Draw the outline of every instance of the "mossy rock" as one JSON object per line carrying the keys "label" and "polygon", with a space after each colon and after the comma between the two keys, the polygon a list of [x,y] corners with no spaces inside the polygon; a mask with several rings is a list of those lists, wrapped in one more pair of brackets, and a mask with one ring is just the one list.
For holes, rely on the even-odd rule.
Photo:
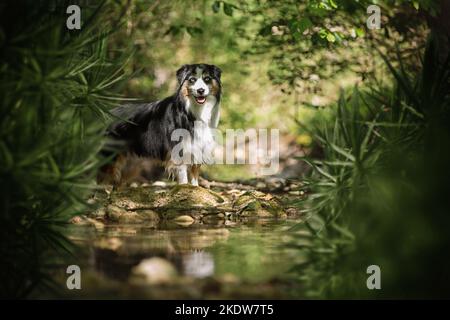
{"label": "mossy rock", "polygon": [[157,207],[162,204],[160,200],[165,198],[164,195],[165,192],[159,193],[155,192],[158,190],[150,187],[142,187],[140,188],[130,188],[122,189],[118,191],[112,192],[110,198],[110,203],[120,208],[127,210],[150,209]]}
{"label": "mossy rock", "polygon": [[110,221],[121,223],[141,223],[147,221],[159,221],[160,219],[159,215],[155,211],[147,209],[132,211],[127,210],[114,205],[110,205],[106,207],[107,217]]}
{"label": "mossy rock", "polygon": [[[155,214],[161,218],[172,219],[181,216],[190,216],[194,219],[202,215],[214,212],[215,208],[226,204],[227,200],[219,194],[207,189],[190,185],[178,185],[169,190],[162,190],[150,187],[132,188],[123,189],[112,193],[110,199],[110,203],[106,208],[106,215],[109,220],[120,222],[128,222],[150,220],[155,220]],[[151,214],[145,214],[145,212],[154,212]]]}
{"label": "mossy rock", "polygon": [[247,191],[236,199],[233,207],[239,216],[246,217],[282,217],[286,216],[280,201],[274,196],[257,191]]}
{"label": "mossy rock", "polygon": [[209,214],[214,213],[217,208],[226,204],[227,200],[219,194],[207,189],[190,185],[177,185],[170,190],[167,194],[166,202],[159,208],[165,218],[170,219],[174,218],[178,216],[188,214],[194,218]]}
{"label": "mossy rock", "polygon": [[[152,187],[127,188],[112,192],[107,203],[89,215],[94,218],[107,220],[120,223],[140,223],[148,221],[170,220],[174,222],[176,218],[180,218],[178,222],[188,225],[197,221],[212,222],[225,218],[227,213],[245,217],[285,217],[286,213],[280,200],[272,195],[257,191],[247,191],[237,196],[231,196],[227,193],[222,194],[200,187],[189,185],[177,185],[169,189],[164,189]],[[182,216],[185,220],[180,220]]]}

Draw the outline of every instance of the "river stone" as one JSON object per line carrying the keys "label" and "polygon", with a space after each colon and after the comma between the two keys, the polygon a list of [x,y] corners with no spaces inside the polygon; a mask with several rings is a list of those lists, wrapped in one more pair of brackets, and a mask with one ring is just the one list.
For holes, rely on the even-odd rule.
{"label": "river stone", "polygon": [[218,193],[208,189],[190,185],[177,185],[166,188],[160,186],[156,187],[148,185],[135,188],[125,188],[111,192],[109,199],[99,192],[94,199],[103,206],[87,215],[89,217],[104,221],[105,220],[126,224],[156,222],[163,220],[169,220],[177,224],[187,226],[198,221],[202,221],[206,223],[215,223],[221,220],[227,221],[230,217],[285,217],[286,213],[282,205],[282,200],[269,194],[254,190],[232,190]]}
{"label": "river stone", "polygon": [[238,215],[245,217],[282,217],[286,215],[280,202],[278,199],[269,194],[267,194],[257,191],[248,191],[243,194],[236,200],[234,204],[234,208],[237,212]]}
{"label": "river stone", "polygon": [[70,219],[69,222],[73,224],[80,225],[91,225],[100,230],[104,228],[104,223],[100,221],[85,215],[79,215],[81,216],[76,216]]}
{"label": "river stone", "polygon": [[173,219],[173,221],[177,224],[181,226],[188,226],[194,223],[195,221],[195,219],[188,215],[182,215]]}
{"label": "river stone", "polygon": [[159,215],[154,211],[147,209],[132,211],[119,207],[115,205],[109,205],[106,209],[106,214],[109,220],[116,222],[123,223],[140,223],[146,221],[159,221]]}
{"label": "river stone", "polygon": [[207,213],[215,213],[215,208],[226,204],[227,200],[219,194],[213,191],[200,187],[189,185],[177,185],[168,190],[162,190],[158,188],[152,187],[126,188],[112,193],[110,197],[110,203],[106,209],[106,215],[108,219],[118,222],[137,222],[145,220],[156,220],[156,215],[161,218],[172,219],[181,216],[190,216],[192,220]]}
{"label": "river stone", "polygon": [[118,250],[123,244],[122,240],[116,237],[112,237],[110,238],[101,238],[97,240],[94,243],[95,248],[106,249],[114,251]]}
{"label": "river stone", "polygon": [[136,266],[132,270],[131,277],[131,281],[137,284],[142,284],[142,280],[149,284],[159,284],[168,283],[177,277],[177,272],[175,268],[172,263],[165,259],[157,257],[153,257],[142,261]]}

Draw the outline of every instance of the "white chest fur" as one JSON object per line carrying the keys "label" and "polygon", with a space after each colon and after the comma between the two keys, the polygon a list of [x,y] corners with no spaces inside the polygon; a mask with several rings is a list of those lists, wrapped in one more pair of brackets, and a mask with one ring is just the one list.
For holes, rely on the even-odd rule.
{"label": "white chest fur", "polygon": [[188,98],[187,105],[187,109],[195,116],[196,120],[202,121],[210,127],[215,128],[218,124],[220,107],[217,101],[216,97],[211,95],[207,97],[206,102],[202,105],[200,105]]}
{"label": "white chest fur", "polygon": [[218,124],[220,113],[220,108],[219,104],[214,96],[208,96],[207,100],[202,106],[189,99],[187,106],[188,110],[192,112],[196,119],[194,127],[194,136],[192,137],[190,150],[193,157],[193,161],[197,164],[206,163],[211,163],[212,160],[215,143],[212,130],[216,128]]}

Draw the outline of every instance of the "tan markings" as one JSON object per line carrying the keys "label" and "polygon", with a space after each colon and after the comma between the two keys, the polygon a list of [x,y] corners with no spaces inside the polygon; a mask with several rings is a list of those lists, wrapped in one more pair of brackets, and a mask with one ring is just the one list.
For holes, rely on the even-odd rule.
{"label": "tan markings", "polygon": [[187,86],[187,82],[185,81],[183,84],[181,89],[182,93],[183,96],[188,97],[189,95],[189,91]]}
{"label": "tan markings", "polygon": [[219,89],[220,89],[218,81],[216,79],[212,79],[211,88],[211,94],[215,95],[215,96],[219,93]]}
{"label": "tan markings", "polygon": [[116,187],[120,187],[123,181],[122,176],[122,171],[126,164],[127,160],[127,155],[121,152],[116,158],[112,164],[108,164],[102,167],[97,177],[97,182],[104,184],[111,184]]}
{"label": "tan markings", "polygon": [[192,165],[191,167],[190,165],[189,171],[190,179],[194,178],[195,179],[198,181],[200,170],[201,165]]}
{"label": "tan markings", "polygon": [[163,172],[167,162],[155,159],[143,158],[125,153],[123,153],[118,155],[116,159],[113,163],[105,165],[101,168],[97,176],[97,184],[112,184],[116,189],[132,182],[138,182],[143,183],[149,181],[146,179],[157,179],[161,175],[157,172]]}

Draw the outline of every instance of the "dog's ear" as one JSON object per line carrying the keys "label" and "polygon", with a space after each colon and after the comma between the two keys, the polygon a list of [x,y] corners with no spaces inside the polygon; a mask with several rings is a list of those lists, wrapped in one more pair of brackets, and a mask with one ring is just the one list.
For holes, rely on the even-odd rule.
{"label": "dog's ear", "polygon": [[177,70],[176,74],[179,85],[181,85],[182,84],[186,77],[189,66],[189,65],[186,64]]}
{"label": "dog's ear", "polygon": [[220,81],[221,80],[221,76],[222,70],[218,67],[214,65],[212,65],[214,77],[218,80]]}

